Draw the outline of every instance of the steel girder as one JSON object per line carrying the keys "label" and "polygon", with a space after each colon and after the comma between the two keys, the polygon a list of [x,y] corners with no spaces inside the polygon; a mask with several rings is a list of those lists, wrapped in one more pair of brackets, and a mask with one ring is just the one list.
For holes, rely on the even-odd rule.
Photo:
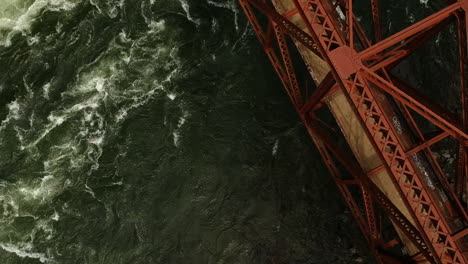
{"label": "steel girder", "polygon": [[[377,250],[375,244],[379,243],[374,203],[378,203],[390,218],[395,217],[392,212],[402,215],[390,201],[383,202],[378,189],[372,187],[359,165],[347,166],[357,181],[347,181],[351,184],[358,184],[361,190],[365,212],[360,211],[355,200],[348,190],[348,184],[339,177],[339,173],[332,161],[332,156],[346,164],[352,163],[350,158],[344,161],[329,138],[324,136],[316,122],[312,120],[315,116],[314,111],[322,106],[321,100],[337,89],[341,89],[354,107],[355,113],[384,164],[381,168],[388,171],[410,211],[412,217],[417,220],[415,225],[400,226],[418,247],[423,258],[430,263],[468,263],[466,258],[467,210],[463,197],[467,187],[468,163],[468,91],[466,83],[467,43],[466,12],[468,8],[468,0],[455,1],[447,0],[448,7],[383,40],[378,0],[370,0],[375,42],[369,40],[354,15],[352,0],[287,0],[294,2],[294,8],[280,15],[269,0],[239,0],[241,5],[294,105],[309,131],[311,136],[364,234],[369,241],[379,263],[389,263],[389,257]],[[455,20],[457,22],[460,60],[461,105],[462,113],[461,119],[423,96],[416,90],[390,74],[388,71]],[[316,54],[328,64],[330,72],[310,96],[302,94],[309,87],[300,87],[286,40],[287,35]],[[453,137],[458,143],[458,154],[456,182],[454,186],[449,183],[433,154],[430,147],[448,137]],[[441,199],[424,183],[424,174],[418,166],[417,154],[425,156],[449,199],[446,203],[462,223],[462,227],[454,230],[439,204]],[[401,131],[390,118],[395,113],[383,97],[383,93],[390,95],[412,131]],[[443,131],[438,134],[428,137],[422,133],[411,111],[416,112]],[[298,13],[307,29],[301,29],[287,19]],[[257,17],[261,12],[267,20],[267,25],[262,25]],[[416,136],[418,142],[412,142],[406,132]],[[361,51],[357,48],[356,41],[360,42]],[[337,11],[339,7],[342,12],[342,19]]]}

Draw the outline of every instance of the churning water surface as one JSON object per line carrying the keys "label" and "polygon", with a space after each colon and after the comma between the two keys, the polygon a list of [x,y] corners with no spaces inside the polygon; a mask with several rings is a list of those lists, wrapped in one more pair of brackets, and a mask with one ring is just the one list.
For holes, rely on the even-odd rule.
{"label": "churning water surface", "polygon": [[364,241],[298,119],[236,1],[232,0],[0,0],[0,263],[11,264],[49,263],[66,264],[105,263],[340,263],[369,262]]}

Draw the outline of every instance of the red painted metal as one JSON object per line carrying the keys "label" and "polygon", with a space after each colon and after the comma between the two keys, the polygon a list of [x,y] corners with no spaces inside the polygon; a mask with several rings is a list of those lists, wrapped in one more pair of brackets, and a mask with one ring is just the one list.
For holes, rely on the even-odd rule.
{"label": "red painted metal", "polygon": [[[467,26],[466,19],[467,14],[465,12],[465,19],[459,14],[456,15],[458,28],[459,54],[460,80],[461,95],[462,115],[462,119],[464,131],[468,133],[468,100],[467,67],[467,52],[468,54],[467,47],[464,43],[468,43],[468,35],[466,29]],[[455,189],[456,195],[461,199],[463,195],[463,189],[468,187],[468,147],[463,145],[464,144],[459,144],[458,148],[457,167],[457,176],[455,184]],[[468,1],[465,1],[465,10],[467,10]],[[465,30],[462,28],[465,27]]]}
{"label": "red painted metal", "polygon": [[428,148],[432,145],[437,143],[442,140],[448,137],[450,135],[446,132],[443,132],[429,139],[421,144],[406,152],[406,155],[409,156]]}
{"label": "red painted metal", "polygon": [[[398,209],[385,195],[369,178],[355,161],[341,148],[333,140],[320,126],[316,121],[308,119],[310,120],[305,120],[309,132],[312,138],[325,146],[327,150],[320,149],[321,154],[327,151],[333,154],[333,155],[347,170],[353,176],[358,180],[363,191],[363,195],[368,201],[363,202],[370,207],[370,196],[372,196],[374,201],[378,203],[391,219],[399,226],[401,230],[407,234],[416,247],[420,249],[422,253],[430,263],[436,263],[436,262],[431,255],[432,247],[416,228]],[[365,232],[372,245],[377,238],[376,235],[376,227],[374,210],[370,208],[366,208],[367,217],[368,217],[367,227]],[[329,156],[326,159],[328,163],[332,163],[333,161]]]}
{"label": "red painted metal", "polygon": [[420,32],[428,29],[438,24],[450,16],[455,14],[460,8],[460,3],[457,2],[447,7],[423,20],[387,38],[372,46],[360,53],[361,58],[364,60],[372,56],[384,51],[389,48],[410,37]]}
{"label": "red painted metal", "polygon": [[[384,247],[374,207],[376,203],[410,239],[421,252],[411,257],[415,261],[449,264],[468,264],[466,252],[468,247],[465,239],[468,221],[466,202],[463,198],[468,184],[468,117],[467,62],[467,20],[468,0],[447,0],[448,7],[383,40],[378,0],[370,0],[375,42],[373,46],[353,13],[353,0],[283,0],[294,4],[294,8],[282,14],[278,13],[270,0],[239,0],[241,5],[275,69],[290,98],[304,122],[323,159],[368,242],[379,263],[403,263],[379,249]],[[461,118],[436,104],[403,82],[388,73],[391,68],[411,54],[453,21],[457,21],[459,44],[461,96]],[[335,91],[338,86],[344,93],[383,164],[366,174],[357,163],[336,145],[334,141],[320,127],[321,121],[315,117],[314,111],[323,105],[321,100]],[[311,94],[308,87],[300,88],[286,40],[288,36],[325,60],[331,71]],[[459,145],[456,181],[454,185],[450,184],[430,147],[448,137],[455,139]],[[415,222],[414,227],[374,184],[369,178],[383,170],[387,171]],[[443,131],[433,136],[426,136],[420,129],[411,111],[416,113]],[[354,178],[345,180],[334,163],[334,159],[339,160]],[[437,177],[439,191],[435,191],[428,182],[427,170],[432,171]],[[263,14],[269,24],[265,29],[259,22],[253,8]],[[357,184],[361,192],[361,201],[356,200],[349,188]],[[300,28],[290,21],[292,17],[300,19],[305,28]],[[405,121],[410,130],[401,129],[395,122]],[[421,168],[421,158],[427,159],[429,168]],[[401,114],[400,118],[388,99],[396,105]],[[341,20],[337,7],[345,17]],[[357,40],[362,45],[355,45]]]}
{"label": "red painted metal", "polygon": [[291,94],[292,99],[294,104],[301,107],[303,101],[297,78],[292,65],[292,62],[288,46],[284,35],[281,31],[279,26],[273,22],[273,26],[280,51],[288,78],[289,89]]}
{"label": "red painted metal", "polygon": [[423,95],[416,92],[416,90],[408,90],[406,91],[399,87],[394,86],[390,81],[386,80],[374,72],[366,68],[362,68],[360,74],[362,78],[388,93],[402,103],[430,121],[437,126],[458,139],[462,142],[466,142],[468,139],[468,134],[464,132],[459,123],[452,117],[453,115],[424,99]]}
{"label": "red painted metal", "polygon": [[380,15],[379,0],[371,0],[371,8],[373,20],[374,32],[376,42],[381,41],[382,39],[382,35],[381,22]]}
{"label": "red painted metal", "polygon": [[308,99],[300,111],[303,114],[310,111],[311,109],[315,108],[326,95],[332,88],[336,83],[331,73],[330,73],[326,75],[326,76],[318,86],[311,96],[308,97]]}

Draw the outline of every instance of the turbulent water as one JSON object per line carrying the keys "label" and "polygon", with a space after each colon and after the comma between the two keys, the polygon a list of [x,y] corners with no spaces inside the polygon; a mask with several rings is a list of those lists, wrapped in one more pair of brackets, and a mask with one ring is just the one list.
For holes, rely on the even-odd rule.
{"label": "turbulent water", "polygon": [[306,134],[235,0],[0,0],[0,263],[110,263],[335,263],[372,262],[367,256],[364,241]]}

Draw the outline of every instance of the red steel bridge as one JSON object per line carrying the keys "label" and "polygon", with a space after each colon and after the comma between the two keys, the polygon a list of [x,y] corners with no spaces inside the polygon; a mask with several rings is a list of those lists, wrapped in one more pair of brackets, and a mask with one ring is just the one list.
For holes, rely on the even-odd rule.
{"label": "red steel bridge", "polygon": [[[238,0],[285,89],[357,222],[378,263],[419,263],[468,264],[468,217],[467,213],[468,157],[468,102],[467,73],[468,0],[446,0],[442,9],[404,29],[389,36],[383,34],[381,15],[385,10],[380,10],[379,0],[367,0],[369,23],[364,25],[354,12],[353,0]],[[448,27],[454,28],[454,42],[458,43],[458,60],[452,74],[459,74],[459,83],[455,89],[459,97],[459,111],[455,112],[443,107],[437,102],[392,73],[393,69]],[[457,158],[452,164],[452,174],[443,168],[433,147],[451,141]],[[438,89],[453,89],[448,86]],[[365,25],[372,30],[364,30]]]}

